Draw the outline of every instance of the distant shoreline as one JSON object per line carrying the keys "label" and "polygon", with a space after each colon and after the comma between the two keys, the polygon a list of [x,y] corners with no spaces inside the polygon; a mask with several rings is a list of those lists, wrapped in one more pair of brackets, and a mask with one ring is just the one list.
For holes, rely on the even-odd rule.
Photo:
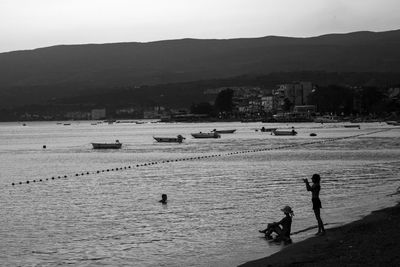
{"label": "distant shoreline", "polygon": [[132,123],[148,121],[150,122],[173,123],[220,123],[232,122],[251,123],[312,123],[323,124],[346,123],[350,123],[354,124],[361,123],[373,123],[377,122],[381,123],[390,122],[400,122],[400,118],[385,118],[365,119],[360,117],[356,119],[345,119],[334,121],[312,121],[314,120],[307,121],[285,120],[279,121],[256,119],[252,120],[228,119],[212,119],[190,120],[164,120],[155,118],[143,119],[145,118],[137,119],[100,119],[78,120],[58,119],[60,120],[3,120],[5,121],[0,120],[0,122],[9,123],[20,123],[43,122],[52,122],[56,123],[63,122],[100,122],[109,123],[107,122],[116,123]]}
{"label": "distant shoreline", "polygon": [[289,246],[278,252],[270,256],[242,264],[240,267],[275,266],[322,266],[327,267],[332,266],[400,266],[400,258],[398,252],[400,249],[400,203],[395,206],[373,212],[362,219],[336,228],[328,229],[326,236],[313,237]]}

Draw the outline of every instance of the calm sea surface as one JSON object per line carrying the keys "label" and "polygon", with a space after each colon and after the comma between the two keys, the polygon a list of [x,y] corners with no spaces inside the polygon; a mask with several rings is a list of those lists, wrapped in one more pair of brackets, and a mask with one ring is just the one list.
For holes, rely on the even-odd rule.
{"label": "calm sea surface", "polygon": [[[232,266],[272,254],[279,250],[281,246],[269,243],[257,232],[269,222],[279,220],[283,215],[279,208],[290,204],[295,212],[292,229],[295,232],[316,224],[311,206],[310,193],[306,191],[302,180],[318,172],[322,178],[322,218],[329,228],[357,219],[376,209],[394,205],[400,196],[388,196],[400,186],[400,129],[381,123],[361,124],[361,128],[344,128],[342,124],[313,124],[209,123],[179,123],[175,124],[149,123],[140,124],[128,123],[93,125],[89,122],[72,122],[70,126],[51,122],[28,123],[25,127],[20,123],[0,123],[0,266]],[[236,133],[224,135],[219,139],[193,139],[189,133],[202,131],[207,132],[213,129],[237,129]],[[256,131],[263,126],[268,127],[297,128],[298,136],[274,136]],[[90,142],[111,142],[117,139],[124,143],[121,150],[92,150]],[[175,136],[180,133],[187,139],[181,144],[155,142],[152,136]],[[313,229],[292,236],[295,243],[315,233]],[[158,201],[163,193],[168,194],[168,205],[162,205]],[[331,141],[331,138],[354,136],[362,133],[366,135]],[[306,143],[325,140],[330,141],[311,144]],[[317,137],[310,137],[309,133],[317,133]],[[288,144],[294,146],[277,149]]]}

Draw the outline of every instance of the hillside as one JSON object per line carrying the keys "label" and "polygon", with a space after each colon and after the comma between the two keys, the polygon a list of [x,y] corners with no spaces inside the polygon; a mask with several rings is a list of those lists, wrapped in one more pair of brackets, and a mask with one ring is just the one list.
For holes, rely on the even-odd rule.
{"label": "hillside", "polygon": [[242,39],[218,40],[204,40],[188,39],[141,43],[97,44],[58,46],[22,51],[0,53],[0,103],[1,107],[42,102],[55,98],[79,96],[85,94],[108,92],[120,87],[129,87],[146,84],[160,84],[229,77],[245,74],[267,74],[272,72],[307,71],[352,72],[400,72],[400,30],[385,32],[360,32],[345,34],[333,34],[309,38],[270,37]]}

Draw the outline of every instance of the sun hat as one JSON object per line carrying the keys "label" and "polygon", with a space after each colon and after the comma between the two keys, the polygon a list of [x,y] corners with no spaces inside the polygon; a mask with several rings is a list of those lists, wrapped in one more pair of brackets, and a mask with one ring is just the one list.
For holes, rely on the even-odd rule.
{"label": "sun hat", "polygon": [[283,211],[285,213],[293,213],[293,211],[291,207],[289,206],[286,206],[280,210]]}

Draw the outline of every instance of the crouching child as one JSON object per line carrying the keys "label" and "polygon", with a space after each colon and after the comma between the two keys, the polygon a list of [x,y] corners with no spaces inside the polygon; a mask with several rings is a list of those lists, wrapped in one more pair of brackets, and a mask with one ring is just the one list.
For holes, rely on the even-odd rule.
{"label": "crouching child", "polygon": [[278,222],[269,223],[266,229],[258,231],[261,233],[264,233],[266,238],[269,239],[273,239],[271,235],[272,233],[276,233],[277,236],[276,236],[275,240],[288,241],[290,241],[291,226],[292,222],[292,218],[294,215],[294,213],[290,206],[286,206],[280,211],[284,212],[285,216],[283,219]]}

